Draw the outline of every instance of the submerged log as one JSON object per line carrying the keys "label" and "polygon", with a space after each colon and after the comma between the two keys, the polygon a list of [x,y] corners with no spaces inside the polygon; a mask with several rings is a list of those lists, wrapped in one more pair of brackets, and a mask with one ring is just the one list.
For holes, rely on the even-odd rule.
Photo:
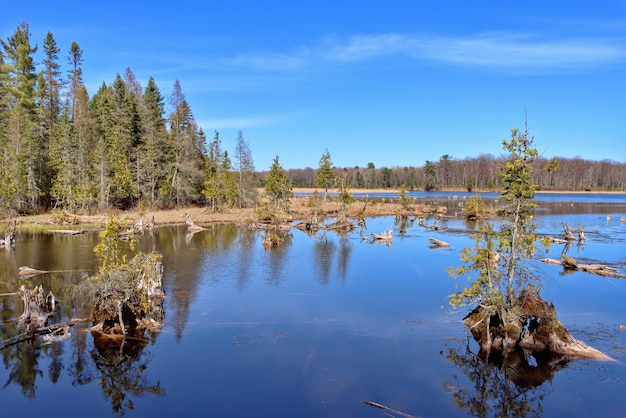
{"label": "submerged log", "polygon": [[431,248],[446,248],[450,247],[450,244],[444,241],[439,240],[431,237],[429,240],[431,243],[430,249]]}
{"label": "submerged log", "polygon": [[621,273],[619,269],[605,264],[587,264],[579,263],[572,257],[563,256],[561,260],[546,258],[544,258],[538,260],[547,264],[562,265],[565,270],[576,271],[582,271],[606,277],[621,278],[626,278],[626,274]]}
{"label": "submerged log", "polygon": [[87,230],[50,230],[47,232],[53,233],[57,233],[69,236],[81,235],[86,233],[89,231]]}
{"label": "submerged log", "polygon": [[74,326],[77,320],[72,320],[66,322],[48,325],[16,335],[0,342],[0,350],[19,343],[37,338],[38,336],[42,336],[43,342],[48,343],[55,341],[61,341],[70,337],[71,335],[69,331],[70,327]]}
{"label": "submerged log", "polygon": [[20,266],[18,270],[18,275],[23,278],[28,278],[37,275],[49,273],[49,271],[45,270],[40,270],[36,269],[26,266]]}

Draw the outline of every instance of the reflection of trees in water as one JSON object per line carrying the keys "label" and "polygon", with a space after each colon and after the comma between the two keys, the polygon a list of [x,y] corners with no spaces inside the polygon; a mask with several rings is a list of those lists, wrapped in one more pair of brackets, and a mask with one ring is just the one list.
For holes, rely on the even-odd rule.
{"label": "reflection of trees in water", "polygon": [[347,239],[346,234],[341,235],[338,261],[339,265],[339,274],[342,280],[345,280],[347,273],[347,268],[349,264],[349,260],[353,249],[351,241]]}
{"label": "reflection of trees in water", "polygon": [[466,376],[474,387],[464,387],[455,376],[456,383],[445,382],[444,387],[453,393],[454,400],[460,409],[468,410],[470,416],[484,417],[488,416],[507,417],[514,417],[541,416],[542,410],[542,402],[547,392],[544,383],[552,381],[555,373],[566,366],[568,362],[555,358],[536,358],[531,356],[527,357],[521,352],[507,354],[506,359],[494,352],[489,355],[482,351],[475,353],[470,348],[470,339],[458,347],[448,347],[447,358],[455,364]]}
{"label": "reflection of trees in water", "polygon": [[237,240],[239,244],[237,251],[237,287],[240,292],[244,290],[248,285],[253,276],[254,256],[256,249],[255,247],[257,242],[257,233],[254,231],[250,231],[241,228],[238,232],[239,232]]}
{"label": "reflection of trees in water", "polygon": [[283,280],[283,276],[284,266],[287,259],[288,249],[293,243],[293,234],[289,232],[276,231],[282,240],[278,246],[265,250],[268,258],[270,273],[267,279],[267,283],[276,286],[280,284]]}
{"label": "reflection of trees in water", "polygon": [[331,232],[326,231],[322,231],[320,236],[315,238],[315,243],[313,247],[314,255],[314,264],[318,273],[318,280],[323,284],[328,284],[330,280],[332,271],[333,258],[337,253],[337,262],[338,274],[341,279],[345,279],[352,249],[352,244],[347,238],[345,233],[341,233],[336,231],[332,231],[333,234],[339,234],[339,247],[337,250],[337,243],[333,238],[328,236]]}
{"label": "reflection of trees in water", "polygon": [[121,343],[103,334],[93,332],[93,346],[89,353],[93,362],[81,363],[84,367],[74,370],[74,376],[73,385],[85,385],[97,380],[105,396],[110,400],[113,412],[121,416],[127,411],[134,409],[133,398],[137,398],[145,394],[151,394],[164,397],[165,391],[161,388],[159,380],[155,385],[145,375],[150,359],[149,352],[144,350],[150,339],[139,337],[126,337]]}
{"label": "reflection of trees in water", "polygon": [[30,399],[35,399],[36,383],[37,378],[43,376],[43,372],[39,367],[39,359],[40,355],[39,344],[35,342],[24,342],[3,350],[5,365],[9,372],[8,378],[4,385],[3,389],[7,387],[11,384],[19,385],[24,396]]}
{"label": "reflection of trees in water", "polygon": [[315,239],[314,250],[314,264],[318,274],[318,280],[323,284],[328,284],[330,277],[332,261],[333,255],[335,251],[335,244],[333,240],[328,240],[327,231],[322,231],[321,235]]}

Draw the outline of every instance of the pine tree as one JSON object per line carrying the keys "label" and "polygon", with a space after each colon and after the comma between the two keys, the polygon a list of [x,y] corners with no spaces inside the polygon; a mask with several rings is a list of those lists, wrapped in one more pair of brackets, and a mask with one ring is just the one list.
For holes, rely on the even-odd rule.
{"label": "pine tree", "polygon": [[205,166],[205,176],[203,192],[212,211],[218,210],[221,198],[221,190],[219,170],[222,165],[222,161],[223,155],[221,147],[221,141],[219,137],[219,132],[215,131],[214,137],[208,148],[208,153]]}
{"label": "pine tree", "polygon": [[108,139],[108,151],[111,170],[111,180],[110,187],[112,199],[117,202],[127,201],[137,196],[137,189],[132,170],[135,151],[139,136],[139,120],[138,105],[134,93],[126,89],[126,85],[118,73],[112,86],[111,119],[112,124]]}
{"label": "pine tree", "polygon": [[7,70],[8,116],[5,140],[3,147],[4,152],[1,163],[9,176],[4,178],[8,184],[3,187],[3,193],[14,191],[12,198],[6,195],[1,197],[11,199],[6,203],[14,208],[20,210],[31,210],[36,207],[41,196],[41,175],[42,147],[36,132],[35,97],[35,88],[37,77],[33,60],[33,55],[37,50],[37,46],[32,47],[30,43],[30,31],[27,23],[23,22],[17,28],[13,36],[9,37],[6,41],[0,39],[5,55],[8,60],[5,64]]}
{"label": "pine tree", "polygon": [[324,193],[323,204],[325,204],[327,197],[328,193],[328,189],[335,186],[337,181],[337,177],[335,173],[330,153],[327,148],[320,159],[318,169],[317,167],[316,174],[315,187],[319,187],[324,189]]}
{"label": "pine tree", "polygon": [[279,208],[282,204],[283,210],[288,210],[290,200],[293,195],[292,190],[292,183],[279,161],[279,157],[277,154],[273,161],[269,171],[264,180],[264,188],[266,196],[267,196],[274,208]]}
{"label": "pine tree", "polygon": [[198,200],[202,189],[203,171],[206,155],[203,132],[199,131],[188,103],[182,91],[179,80],[176,80],[170,100],[173,110],[169,115],[170,141],[173,152],[173,158],[171,172],[169,176],[172,198],[177,206]]}
{"label": "pine tree", "polygon": [[137,161],[137,176],[140,195],[147,199],[151,207],[155,205],[157,199],[161,197],[159,190],[163,187],[167,171],[166,165],[172,149],[166,141],[167,133],[165,116],[164,100],[152,76],[150,77],[142,97],[143,109],[141,113],[141,143],[138,150]]}
{"label": "pine tree", "polygon": [[[499,230],[495,230],[491,222],[481,227],[475,237],[475,245],[462,250],[462,261],[464,265],[447,271],[454,278],[469,276],[471,280],[470,285],[450,296],[450,305],[456,309],[464,306],[478,305],[481,311],[475,311],[486,329],[482,343],[490,349],[492,342],[490,331],[491,323],[501,323],[502,334],[516,333],[532,314],[528,315],[524,310],[524,302],[522,295],[531,292],[538,293],[540,279],[531,269],[527,268],[527,264],[535,250],[535,242],[537,238],[532,220],[536,205],[532,202],[536,186],[532,180],[533,162],[538,155],[527,129],[521,133],[516,129],[511,130],[511,141],[503,141],[503,148],[509,152],[509,157],[500,173],[503,183],[501,199],[504,203],[501,214],[505,222]],[[514,344],[515,340],[508,339],[504,344]]]}
{"label": "pine tree", "polygon": [[[69,74],[69,87],[65,96],[65,102],[59,120],[53,125],[47,152],[49,165],[52,169],[51,189],[50,193],[55,205],[71,210],[92,207],[96,202],[96,188],[94,175],[95,147],[96,141],[88,94],[82,80],[82,51],[75,41],[70,48],[68,59],[71,67]],[[55,53],[49,57],[50,74],[56,77],[56,70],[57,66],[53,65],[57,49],[51,46],[51,36],[47,40],[47,48]],[[53,86],[57,85],[56,79],[48,80],[45,76],[46,86]],[[51,107],[55,101],[50,99]]]}
{"label": "pine tree", "polygon": [[236,167],[239,179],[238,184],[238,205],[241,207],[249,207],[254,205],[257,200],[257,188],[258,182],[255,176],[255,168],[250,148],[248,143],[244,138],[243,133],[239,130],[236,143],[235,155]]}

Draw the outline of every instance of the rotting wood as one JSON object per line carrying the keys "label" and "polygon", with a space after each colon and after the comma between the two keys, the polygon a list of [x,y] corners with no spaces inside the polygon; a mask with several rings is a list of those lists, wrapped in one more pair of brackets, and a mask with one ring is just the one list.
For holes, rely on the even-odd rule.
{"label": "rotting wood", "polygon": [[431,248],[446,248],[450,247],[450,244],[444,241],[443,241],[430,237],[429,240],[431,243],[430,249]]}
{"label": "rotting wood", "polygon": [[578,270],[594,274],[605,277],[620,278],[626,278],[626,274],[621,273],[619,269],[605,264],[586,264],[578,263],[574,258],[565,256],[560,260],[548,258],[542,258],[538,260],[547,264],[562,265],[565,270]]}
{"label": "rotting wood", "polygon": [[189,230],[192,231],[197,231],[206,230],[207,228],[202,227],[198,225],[196,225],[189,214],[185,213],[185,220]]}
{"label": "rotting wood", "polygon": [[2,246],[8,249],[12,248],[15,244],[16,230],[16,220],[13,220],[11,227],[7,233],[4,239],[0,239],[0,246]]}
{"label": "rotting wood", "polygon": [[562,225],[564,230],[565,238],[566,241],[572,241],[576,240],[575,235],[574,237],[573,231],[571,226],[565,223],[562,223]]}
{"label": "rotting wood", "polygon": [[18,275],[23,278],[28,278],[37,275],[49,273],[51,271],[44,270],[40,270],[36,269],[26,266],[20,266],[18,270]]}
{"label": "rotting wood", "polygon": [[554,237],[546,237],[546,238],[550,243],[554,243],[565,244],[569,243],[570,241],[567,240]]}
{"label": "rotting wood", "polygon": [[7,296],[14,296],[19,295],[19,292],[11,292],[9,293],[0,293],[0,297]]}
{"label": "rotting wood", "polygon": [[369,234],[362,237],[362,240],[366,240],[371,243],[378,242],[391,243],[392,239],[393,241],[392,229],[390,228],[383,233],[378,234],[374,233]]}
{"label": "rotting wood", "polygon": [[71,320],[69,321],[45,326],[16,335],[0,342],[0,350],[19,343],[37,338],[39,336],[54,335],[52,336],[60,337],[69,333],[69,328],[75,325],[75,323],[81,320]]}
{"label": "rotting wood", "polygon": [[594,359],[613,360],[608,356],[595,348],[575,339],[556,317],[556,311],[553,305],[548,303],[542,299],[534,288],[530,287],[521,291],[518,297],[513,300],[508,310],[509,313],[517,312],[514,320],[510,321],[504,326],[501,313],[488,310],[479,305],[462,320],[484,353],[499,351],[505,355],[519,348],[544,357],[555,356],[552,360],[563,361],[578,359]]}

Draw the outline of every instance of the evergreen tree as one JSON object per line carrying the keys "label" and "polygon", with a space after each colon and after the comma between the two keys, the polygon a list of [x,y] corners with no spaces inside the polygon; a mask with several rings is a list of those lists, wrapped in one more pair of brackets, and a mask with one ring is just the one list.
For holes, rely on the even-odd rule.
{"label": "evergreen tree", "polygon": [[224,151],[221,160],[221,164],[218,171],[218,177],[219,175],[218,183],[220,186],[220,198],[228,207],[232,207],[237,200],[238,194],[238,175],[233,170],[232,163],[227,151]]}
{"label": "evergreen tree", "polygon": [[[509,152],[509,156],[500,174],[503,181],[501,199],[504,203],[501,213],[506,222],[498,231],[490,223],[480,228],[479,233],[475,235],[476,245],[462,250],[463,266],[448,270],[454,278],[476,274],[469,286],[450,296],[450,304],[454,308],[475,304],[480,306],[481,320],[487,328],[485,342],[488,347],[492,342],[489,330],[491,323],[501,323],[501,330],[508,334],[510,330],[516,330],[520,322],[526,321],[523,310],[524,301],[522,297],[523,292],[538,292],[540,279],[526,266],[535,250],[535,242],[537,238],[532,220],[536,205],[531,201],[534,196],[536,186],[532,180],[531,174],[534,160],[538,155],[527,129],[522,133],[513,128],[510,141],[503,141],[503,148]],[[504,341],[505,345],[516,341]]]}
{"label": "evergreen tree", "polygon": [[318,169],[317,167],[316,174],[315,187],[319,187],[324,189],[324,193],[323,204],[325,204],[328,192],[328,189],[335,186],[337,181],[337,177],[334,170],[330,153],[327,148],[320,159]]}
{"label": "evergreen tree", "polygon": [[126,89],[126,85],[118,73],[112,86],[111,119],[112,124],[107,143],[111,172],[111,198],[118,203],[132,198],[137,197],[137,189],[132,170],[137,143],[139,139],[139,120],[138,105],[134,93]]}
{"label": "evergreen tree", "polygon": [[221,198],[221,189],[219,172],[222,165],[222,158],[221,141],[219,137],[219,132],[215,131],[214,137],[209,145],[207,158],[205,166],[205,177],[203,193],[205,195],[207,202],[210,206],[212,211],[216,211],[219,206]]}
{"label": "evergreen tree", "polygon": [[176,80],[170,100],[173,110],[169,115],[170,139],[173,152],[173,159],[169,178],[171,186],[171,197],[177,206],[199,199],[203,184],[203,167],[205,163],[206,151],[204,144],[204,132],[199,131],[188,103],[182,91],[179,80]]}
{"label": "evergreen tree", "polygon": [[164,100],[152,76],[150,77],[142,97],[143,109],[141,113],[141,142],[139,146],[137,157],[137,178],[140,195],[147,199],[151,207],[155,205],[157,198],[161,197],[159,191],[164,185],[166,177],[168,160],[171,154],[171,148],[167,141],[167,130],[165,116]]}
{"label": "evergreen tree", "polygon": [[[61,206],[70,210],[81,208],[85,209],[94,205],[95,199],[94,159],[95,135],[88,94],[82,80],[82,51],[75,41],[69,51],[68,60],[71,66],[69,73],[69,88],[66,93],[65,101],[60,118],[53,126],[48,146],[48,159],[52,172],[51,188],[50,193],[55,205]],[[50,68],[44,72],[49,74],[53,78],[49,80],[48,76],[44,76],[45,84],[53,89],[61,85],[54,77],[58,76],[57,67],[54,63],[56,58],[56,49],[50,35],[46,40],[46,48],[50,53],[47,64]],[[50,98],[50,106],[54,105],[55,100]]]}
{"label": "evergreen tree", "polygon": [[432,191],[436,189],[436,165],[432,161],[426,160],[424,168],[424,174],[425,178],[424,181],[425,187],[425,191]]}
{"label": "evergreen tree", "polygon": [[273,161],[269,173],[265,176],[264,187],[265,193],[270,202],[275,208],[279,208],[281,204],[284,210],[288,210],[290,200],[293,195],[292,190],[292,183],[279,161],[279,157],[277,154]]}
{"label": "evergreen tree", "polygon": [[[108,153],[109,149],[109,133],[113,130],[110,110],[112,98],[112,90],[103,82],[99,89],[90,101],[90,109],[94,122],[94,129],[95,141],[93,167],[95,174],[96,200],[97,204],[100,209],[106,209],[109,205],[111,174],[110,162]],[[68,100],[67,108],[70,113],[71,101]]]}
{"label": "evergreen tree", "polygon": [[[0,39],[7,61],[4,66],[7,70],[6,84],[9,107],[7,111],[8,120],[2,147],[4,151],[0,163],[8,176],[3,178],[7,183],[2,189],[2,198],[7,206],[20,210],[34,209],[37,205],[41,196],[41,175],[42,147],[36,131],[35,100],[35,88],[37,77],[33,60],[33,55],[37,50],[37,46],[32,47],[30,43],[30,34],[28,24],[23,22],[17,28],[13,36],[9,37],[6,41]],[[14,192],[13,196],[6,194]]]}
{"label": "evergreen tree", "polygon": [[235,155],[236,167],[239,179],[238,182],[238,205],[241,207],[249,207],[255,205],[257,198],[257,180],[255,176],[255,168],[250,148],[241,131],[239,131],[236,143]]}
{"label": "evergreen tree", "polygon": [[52,33],[48,32],[44,41],[43,46],[45,57],[42,62],[44,66],[43,73],[43,86],[42,90],[46,92],[42,96],[42,100],[40,105],[42,109],[41,111],[46,129],[49,132],[59,119],[61,111],[61,89],[63,85],[63,81],[61,75],[60,65],[58,61],[58,55],[60,51],[57,45]]}

